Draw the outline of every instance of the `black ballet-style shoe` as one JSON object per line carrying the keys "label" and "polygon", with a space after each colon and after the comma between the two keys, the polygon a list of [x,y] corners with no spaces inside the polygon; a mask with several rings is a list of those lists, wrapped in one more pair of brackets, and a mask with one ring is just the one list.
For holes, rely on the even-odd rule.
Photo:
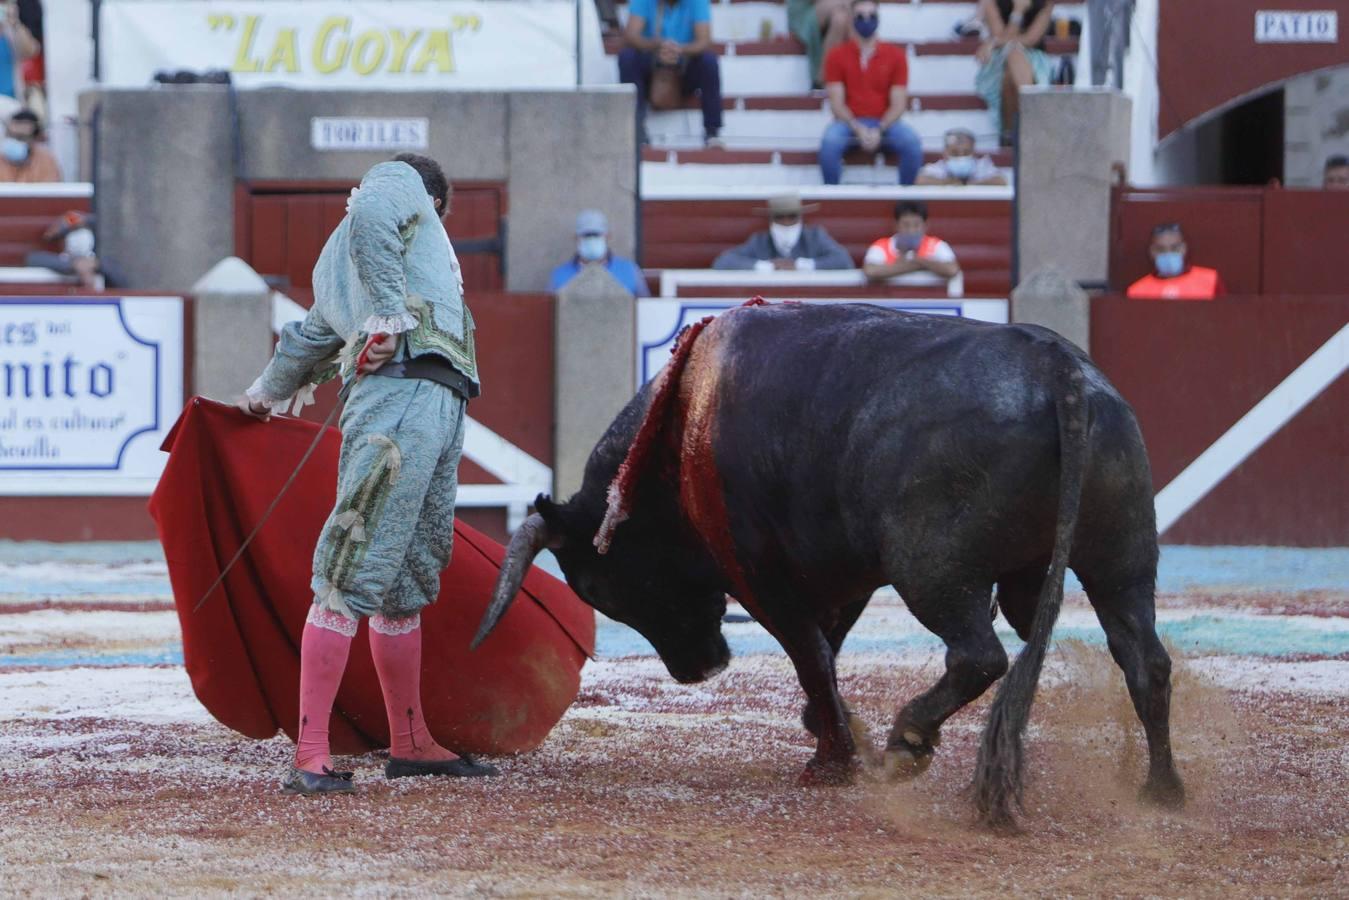
{"label": "black ballet-style shoe", "polygon": [[336,772],[325,766],[321,775],[292,767],[282,783],[282,793],[308,796],[324,794],[354,793],[353,772]]}
{"label": "black ballet-style shoe", "polygon": [[474,777],[494,776],[499,774],[498,769],[490,764],[477,762],[467,755],[462,755],[456,759],[444,761],[420,761],[390,757],[385,768],[385,774],[388,779],[425,776]]}

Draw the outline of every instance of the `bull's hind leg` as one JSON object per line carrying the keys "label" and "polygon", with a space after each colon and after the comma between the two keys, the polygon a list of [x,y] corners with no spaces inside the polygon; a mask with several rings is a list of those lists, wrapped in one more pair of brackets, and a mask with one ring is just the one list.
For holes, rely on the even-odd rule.
{"label": "bull's hind leg", "polygon": [[911,777],[925,770],[940,739],[940,726],[953,714],[977,698],[1008,670],[1008,658],[994,631],[990,608],[990,586],[964,586],[931,587],[900,592],[916,619],[946,643],[946,672],[933,688],[909,702],[898,714],[888,740],[886,751],[886,770],[893,777]]}
{"label": "bull's hind leg", "polygon": [[1178,807],[1184,803],[1184,789],[1174,764],[1169,729],[1171,661],[1155,630],[1154,591],[1150,582],[1119,590],[1111,590],[1084,577],[1084,586],[1105,633],[1111,654],[1123,672],[1132,702],[1145,731],[1149,753],[1149,773],[1140,795],[1144,800],[1165,806]]}

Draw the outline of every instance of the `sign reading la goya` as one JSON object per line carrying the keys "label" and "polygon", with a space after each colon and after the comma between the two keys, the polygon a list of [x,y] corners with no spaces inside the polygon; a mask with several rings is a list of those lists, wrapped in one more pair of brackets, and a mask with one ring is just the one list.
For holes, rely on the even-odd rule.
{"label": "sign reading la goya", "polygon": [[86,298],[0,298],[0,495],[149,495],[167,459],[159,448],[183,404],[183,299],[174,297]]}
{"label": "sign reading la goya", "polygon": [[[157,70],[228,70],[235,84],[244,88],[278,85],[294,87],[359,89],[532,88],[571,87],[577,83],[578,11],[575,0],[357,0],[319,3],[308,0],[103,0],[100,6],[102,81],[104,85],[138,87],[150,84]],[[610,80],[594,4],[581,3],[580,15],[583,82],[592,84]]]}
{"label": "sign reading la goya", "polygon": [[1255,43],[1338,43],[1338,13],[1334,10],[1301,11],[1297,10],[1260,10],[1255,13]]}

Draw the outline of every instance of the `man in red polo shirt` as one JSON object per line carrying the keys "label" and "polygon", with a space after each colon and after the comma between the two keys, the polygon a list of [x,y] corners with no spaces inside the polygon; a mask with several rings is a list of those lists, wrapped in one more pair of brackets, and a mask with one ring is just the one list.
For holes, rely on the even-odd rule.
{"label": "man in red polo shirt", "polygon": [[1155,226],[1149,250],[1155,272],[1140,279],[1127,288],[1128,298],[1143,299],[1210,300],[1227,292],[1217,271],[1211,268],[1189,265],[1184,234],[1179,224],[1170,223]]}
{"label": "man in red polo shirt", "polygon": [[907,185],[913,184],[922,162],[922,148],[917,132],[900,121],[907,106],[907,60],[904,48],[877,40],[878,6],[875,0],[852,0],[852,39],[830,51],[824,62],[824,76],[830,109],[836,119],[825,130],[819,155],[824,184],[839,184],[842,172],[842,158],[848,150],[858,147],[870,152],[882,149],[899,154],[899,183]]}

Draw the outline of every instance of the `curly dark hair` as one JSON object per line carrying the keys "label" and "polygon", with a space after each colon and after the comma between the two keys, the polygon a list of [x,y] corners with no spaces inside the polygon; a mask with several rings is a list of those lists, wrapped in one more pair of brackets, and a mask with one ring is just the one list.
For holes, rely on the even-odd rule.
{"label": "curly dark hair", "polygon": [[450,188],[447,178],[438,162],[426,156],[405,152],[395,156],[394,161],[404,162],[416,170],[421,177],[428,195],[434,200],[440,200],[439,212],[442,216],[449,211]]}

